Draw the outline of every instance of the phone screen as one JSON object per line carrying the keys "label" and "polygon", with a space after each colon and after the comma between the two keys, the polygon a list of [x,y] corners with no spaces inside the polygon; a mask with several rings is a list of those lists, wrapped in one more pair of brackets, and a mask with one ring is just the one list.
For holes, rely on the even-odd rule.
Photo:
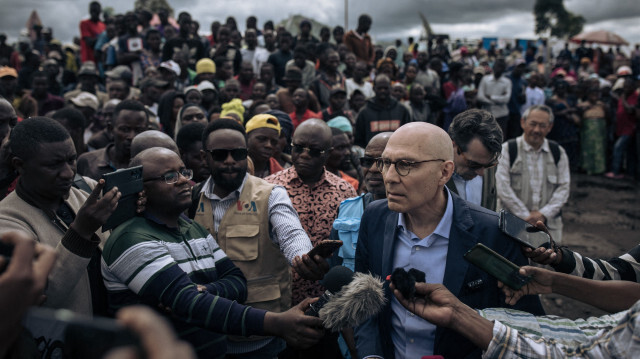
{"label": "phone screen", "polygon": [[519,267],[502,256],[482,244],[477,244],[463,256],[464,258],[476,266],[513,289],[519,289],[528,282],[530,278],[519,274]]}
{"label": "phone screen", "polygon": [[543,246],[549,247],[550,243],[550,237],[544,232],[539,230],[522,219],[507,211],[502,210],[501,213],[501,229],[504,233],[517,240],[521,243],[534,249]]}

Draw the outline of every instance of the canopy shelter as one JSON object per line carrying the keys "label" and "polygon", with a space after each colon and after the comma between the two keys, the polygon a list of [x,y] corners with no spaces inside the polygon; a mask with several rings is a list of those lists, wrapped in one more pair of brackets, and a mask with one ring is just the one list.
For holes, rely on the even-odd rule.
{"label": "canopy shelter", "polygon": [[618,35],[610,31],[604,30],[598,30],[596,31],[584,32],[577,35],[571,38],[571,42],[579,43],[584,40],[588,43],[596,43],[610,45],[630,45],[625,39]]}

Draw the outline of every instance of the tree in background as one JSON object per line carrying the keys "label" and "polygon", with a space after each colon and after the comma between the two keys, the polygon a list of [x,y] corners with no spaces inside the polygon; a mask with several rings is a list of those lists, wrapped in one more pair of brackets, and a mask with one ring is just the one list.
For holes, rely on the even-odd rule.
{"label": "tree in background", "polygon": [[550,35],[560,38],[571,37],[580,33],[586,20],[580,15],[576,15],[571,12],[567,11],[563,4],[563,0],[536,0],[533,11],[535,18],[535,34],[543,34],[550,29]]}

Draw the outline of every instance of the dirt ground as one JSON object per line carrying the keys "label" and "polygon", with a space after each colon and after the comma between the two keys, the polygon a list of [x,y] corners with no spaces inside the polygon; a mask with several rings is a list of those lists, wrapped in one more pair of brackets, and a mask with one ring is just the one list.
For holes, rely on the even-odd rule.
{"label": "dirt ground", "polygon": [[[562,244],[567,246],[571,249],[591,258],[610,258],[619,256],[640,243],[640,183],[629,179],[621,180],[608,179],[601,176],[589,176],[572,172],[570,199],[563,209],[563,215],[564,227]],[[572,318],[585,318],[605,313],[584,303],[558,295],[552,294],[543,296],[542,301],[547,313]]]}

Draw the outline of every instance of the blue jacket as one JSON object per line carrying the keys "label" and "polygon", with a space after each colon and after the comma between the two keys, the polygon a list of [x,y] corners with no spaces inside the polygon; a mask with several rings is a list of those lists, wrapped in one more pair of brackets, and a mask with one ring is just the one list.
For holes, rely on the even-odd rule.
{"label": "blue jacket", "polygon": [[[453,222],[451,228],[445,273],[443,284],[464,303],[473,308],[480,309],[492,307],[508,307],[529,312],[535,315],[543,315],[544,311],[537,296],[525,296],[513,307],[505,304],[503,292],[497,287],[497,281],[480,269],[467,262],[462,256],[477,243],[482,243],[499,253],[519,266],[527,265],[528,261],[522,254],[519,245],[500,231],[498,225],[498,214],[463,200],[455,194],[451,193],[453,204]],[[355,267],[358,272],[369,272],[384,278],[391,274],[393,270],[394,245],[397,234],[398,213],[388,209],[387,200],[379,200],[371,203],[366,209],[362,218],[357,246]],[[356,343],[359,356],[376,355],[389,359],[395,358],[391,336],[391,307],[388,303],[380,314],[370,319],[356,329]],[[465,338],[451,330],[439,327],[436,331],[434,353],[449,358],[480,357],[481,351]],[[385,281],[385,294],[389,300],[393,295]],[[467,285],[478,280],[483,281],[479,286]]]}

